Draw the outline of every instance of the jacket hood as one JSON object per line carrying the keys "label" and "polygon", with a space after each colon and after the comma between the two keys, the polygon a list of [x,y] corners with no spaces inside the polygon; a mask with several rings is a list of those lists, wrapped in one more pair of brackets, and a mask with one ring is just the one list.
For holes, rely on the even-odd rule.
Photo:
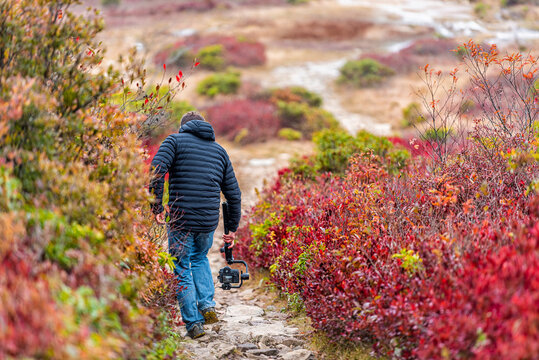
{"label": "jacket hood", "polygon": [[200,138],[211,141],[215,141],[215,136],[214,131],[211,125],[207,122],[200,120],[191,120],[180,127],[179,133],[185,132],[187,133],[191,133]]}

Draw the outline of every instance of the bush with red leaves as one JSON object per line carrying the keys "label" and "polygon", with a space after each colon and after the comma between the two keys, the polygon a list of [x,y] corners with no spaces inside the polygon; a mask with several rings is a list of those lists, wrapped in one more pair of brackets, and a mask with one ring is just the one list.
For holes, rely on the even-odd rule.
{"label": "bush with red leaves", "polygon": [[[525,176],[508,173],[500,162],[499,170],[470,166],[458,171],[456,167],[446,169],[443,174],[432,175],[422,166],[409,168],[397,179],[387,173],[375,158],[368,156],[354,159],[345,179],[324,174],[311,181],[296,177],[291,171],[284,171],[273,187],[265,192],[261,203],[255,207],[250,224],[240,230],[238,250],[256,266],[270,269],[273,282],[285,292],[300,295],[315,328],[322,330],[334,340],[373,341],[378,352],[390,356],[405,358],[442,358],[446,346],[451,355],[474,352],[478,340],[489,339],[491,347],[481,350],[488,354],[505,355],[504,349],[516,341],[523,343],[522,354],[532,355],[533,344],[539,339],[535,320],[539,313],[531,304],[537,302],[538,290],[530,277],[539,262],[537,242],[531,242],[523,258],[516,257],[503,277],[503,260],[518,253],[511,240],[526,241],[522,224],[537,222],[537,215],[528,212],[532,198],[525,197],[526,186],[517,186]],[[522,330],[514,330],[522,306],[513,302],[518,298],[530,306]],[[472,317],[467,332],[459,332],[460,325],[452,326],[453,321],[465,322]],[[488,195],[483,195],[485,185],[490,189]],[[476,173],[474,184],[469,180]]]}
{"label": "bush with red leaves", "polygon": [[0,335],[0,358],[6,355],[29,356],[37,354],[45,354],[62,344],[62,339],[57,335],[61,328],[61,319],[54,299],[51,295],[47,280],[44,276],[39,277],[32,269],[35,264],[31,264],[21,258],[21,254],[11,252],[0,258],[0,272],[1,286],[0,303],[2,307],[0,313],[0,323],[2,323],[2,331]]}
{"label": "bush with red leaves", "polygon": [[[391,158],[386,154],[367,150],[352,156],[345,175],[323,174],[304,176],[315,168],[316,159],[334,159],[338,149],[347,145],[330,142],[302,166],[280,172],[277,181],[263,192],[259,202],[253,209],[249,223],[239,230],[238,252],[256,266],[270,269],[272,281],[283,291],[301,299],[314,327],[322,331],[335,341],[367,341],[373,343],[375,352],[392,358],[419,359],[534,359],[539,349],[539,196],[537,155],[539,151],[539,134],[534,126],[538,115],[533,82],[538,60],[513,54],[499,59],[495,46],[486,51],[471,43],[467,43],[467,61],[491,62],[501,67],[500,79],[515,81],[514,91],[523,94],[522,98],[503,95],[503,105],[512,100],[510,108],[496,105],[504,121],[484,123],[478,120],[474,129],[462,142],[458,152],[447,151],[443,156],[416,156],[414,161],[402,164],[398,173],[390,171]],[[497,98],[486,92],[487,101],[497,105]],[[437,146],[425,141],[411,148],[423,151],[418,145]],[[514,116],[517,105],[521,105],[523,116]],[[495,116],[484,109],[482,114],[487,120]],[[523,65],[507,69],[506,63]],[[471,78],[477,82],[486,77]]]}
{"label": "bush with red leaves", "polygon": [[279,128],[279,120],[276,115],[276,109],[274,105],[269,102],[245,99],[238,99],[229,101],[206,109],[207,119],[213,127],[217,137],[221,137],[241,143],[248,143],[258,141],[263,141],[275,136]]}
{"label": "bush with red leaves", "polygon": [[458,46],[453,40],[445,39],[421,39],[415,41],[411,44],[398,52],[389,54],[371,53],[362,54],[361,59],[366,58],[371,58],[386,66],[387,66],[399,73],[407,73],[417,71],[422,64],[434,57],[438,60],[441,58],[455,58],[454,53],[450,52]]}
{"label": "bush with red leaves", "polygon": [[417,40],[410,45],[400,51],[399,54],[407,54],[424,57],[435,56],[454,57],[452,51],[457,47],[457,43],[453,40],[449,39],[439,39],[430,38],[424,39]]}
{"label": "bush with red leaves", "polygon": [[537,277],[539,270],[539,223],[533,221],[519,234],[514,243],[486,253],[480,251],[467,253],[461,268],[454,272],[446,274],[446,281],[434,290],[438,293],[433,307],[437,310],[427,319],[428,329],[422,333],[416,353],[422,359],[466,358],[483,359],[533,359],[539,352],[539,284]]}

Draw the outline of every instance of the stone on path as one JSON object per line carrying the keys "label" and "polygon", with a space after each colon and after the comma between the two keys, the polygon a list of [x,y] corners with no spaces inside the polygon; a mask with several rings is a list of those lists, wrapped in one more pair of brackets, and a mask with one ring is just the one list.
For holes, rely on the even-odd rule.
{"label": "stone on path", "polygon": [[303,341],[300,340],[295,338],[287,338],[282,341],[282,344],[288,347],[294,348],[294,347],[303,345]]}
{"label": "stone on path", "polygon": [[253,355],[258,355],[273,356],[278,355],[279,351],[279,350],[274,348],[272,349],[260,349],[248,350],[247,353]]}
{"label": "stone on path", "polygon": [[251,350],[258,349],[258,347],[256,344],[250,343],[244,343],[246,344],[241,344],[236,347],[239,351],[244,352]]}
{"label": "stone on path", "polygon": [[279,337],[275,337],[266,335],[263,335],[260,339],[258,343],[267,347],[271,347],[275,345],[280,342],[281,339]]}
{"label": "stone on path", "polygon": [[282,354],[282,359],[285,360],[307,360],[314,359],[314,357],[311,351],[304,349],[299,349],[287,353],[283,355]]}
{"label": "stone on path", "polygon": [[239,305],[231,305],[227,307],[226,312],[226,317],[243,317],[247,316],[256,317],[264,315],[264,310],[258,306],[246,305],[241,304]]}
{"label": "stone on path", "polygon": [[236,348],[235,346],[227,344],[221,344],[218,348],[218,349],[215,353],[216,358],[218,359],[222,359],[226,358],[232,353],[233,353]]}

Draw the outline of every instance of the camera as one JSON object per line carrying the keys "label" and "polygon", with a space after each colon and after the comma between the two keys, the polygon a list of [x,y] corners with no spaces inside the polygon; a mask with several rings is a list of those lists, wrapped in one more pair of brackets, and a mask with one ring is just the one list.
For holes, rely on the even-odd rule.
{"label": "camera", "polygon": [[[232,256],[232,249],[225,245],[225,247],[221,249],[221,252],[224,252],[226,260],[229,265],[234,264],[243,264],[246,269],[245,273],[237,269],[233,269],[227,265],[219,270],[218,279],[221,284],[221,288],[225,290],[229,290],[233,288],[240,288],[243,284],[243,280],[249,280],[248,265],[242,260],[234,260]],[[238,284],[240,285],[233,285]]]}
{"label": "camera", "polygon": [[[246,262],[242,260],[234,260],[232,253],[232,249],[229,244],[225,244],[225,246],[219,250],[225,254],[226,261],[229,265],[236,264],[243,264],[245,267],[245,273],[237,269],[233,269],[227,266],[219,270],[218,279],[221,284],[221,288],[225,290],[229,290],[233,288],[240,288],[243,284],[243,280],[249,280],[248,266]],[[226,202],[222,204],[223,208],[224,230],[227,235],[229,231],[228,222],[228,205]],[[238,284],[240,285],[233,285]]]}
{"label": "camera", "polygon": [[228,284],[239,283],[240,281],[240,271],[235,269],[231,269],[231,268],[227,266],[219,270],[219,273],[218,278],[220,282],[224,284]]}
{"label": "camera", "polygon": [[235,288],[240,288],[241,286],[232,286],[232,284],[236,284],[240,283],[240,279],[243,280],[244,275],[247,275],[248,280],[248,274],[244,274],[240,274],[240,270],[235,269],[231,269],[231,268],[227,266],[219,270],[218,278],[224,290],[229,290],[234,287]]}

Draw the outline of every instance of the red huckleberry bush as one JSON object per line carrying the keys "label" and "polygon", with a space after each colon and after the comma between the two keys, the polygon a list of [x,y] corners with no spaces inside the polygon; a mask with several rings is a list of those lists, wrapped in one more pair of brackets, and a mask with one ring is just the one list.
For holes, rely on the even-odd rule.
{"label": "red huckleberry bush", "polygon": [[[238,251],[256,266],[269,269],[272,281],[283,291],[301,299],[314,327],[322,331],[335,341],[364,341],[372,343],[375,352],[394,358],[417,359],[531,359],[537,357],[539,340],[539,237],[537,180],[539,176],[537,118],[536,59],[515,54],[500,57],[495,46],[487,49],[470,42],[463,45],[463,59],[477,98],[484,100],[473,128],[464,138],[425,139],[400,144],[417,153],[409,159],[380,139],[360,133],[357,137],[327,134],[319,136],[317,154],[294,163],[291,168],[280,171],[274,183],[261,193],[258,204],[253,207],[249,223],[239,230]],[[440,99],[436,93],[426,102],[431,108],[430,125],[435,129],[446,127],[451,96],[467,96],[451,89]],[[440,74],[425,67],[426,84],[432,88]],[[502,86],[504,81],[513,86]]]}
{"label": "red huckleberry bush", "polygon": [[258,141],[263,141],[275,136],[279,128],[279,122],[276,116],[276,109],[274,105],[269,102],[245,99],[238,99],[229,101],[206,109],[207,117],[214,129],[217,137],[221,137],[241,143],[248,143]]}

